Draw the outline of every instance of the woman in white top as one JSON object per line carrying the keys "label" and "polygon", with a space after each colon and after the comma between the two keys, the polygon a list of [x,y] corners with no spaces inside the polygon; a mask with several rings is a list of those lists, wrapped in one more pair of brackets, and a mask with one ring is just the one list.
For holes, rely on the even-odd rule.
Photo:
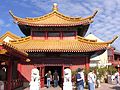
{"label": "woman in white top", "polygon": [[95,86],[96,76],[94,72],[95,71],[90,71],[88,75],[88,89],[91,90],[95,90]]}
{"label": "woman in white top", "polygon": [[117,72],[113,75],[115,76],[116,83],[119,84],[119,72]]}

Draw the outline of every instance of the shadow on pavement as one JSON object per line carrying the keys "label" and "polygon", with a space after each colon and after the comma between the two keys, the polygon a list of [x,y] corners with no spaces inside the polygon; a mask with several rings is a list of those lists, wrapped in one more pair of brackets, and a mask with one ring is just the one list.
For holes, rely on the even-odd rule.
{"label": "shadow on pavement", "polygon": [[120,86],[114,86],[109,88],[116,90],[120,90]]}

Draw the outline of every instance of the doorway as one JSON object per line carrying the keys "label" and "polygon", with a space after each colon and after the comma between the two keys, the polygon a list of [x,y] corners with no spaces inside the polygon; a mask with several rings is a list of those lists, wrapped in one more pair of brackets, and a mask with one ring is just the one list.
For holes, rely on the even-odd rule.
{"label": "doorway", "polygon": [[[45,74],[49,72],[47,71],[51,71],[52,76],[53,78],[53,72],[54,74],[55,70],[57,70],[59,77],[58,85],[59,83],[59,86],[62,82],[62,72],[63,74],[62,70],[62,66],[45,66]],[[47,81],[45,76],[45,85],[46,84],[47,84],[46,80]],[[53,83],[53,79],[51,82],[51,85],[53,85],[54,81]]]}

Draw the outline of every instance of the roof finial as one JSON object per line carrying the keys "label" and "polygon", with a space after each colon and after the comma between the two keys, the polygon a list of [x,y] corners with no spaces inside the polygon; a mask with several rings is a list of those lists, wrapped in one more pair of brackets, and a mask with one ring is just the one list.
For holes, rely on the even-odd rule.
{"label": "roof finial", "polygon": [[9,11],[10,14],[13,18],[14,16],[14,15],[10,9]]}
{"label": "roof finial", "polygon": [[57,3],[54,3],[53,6],[53,11],[58,11],[58,7]]}
{"label": "roof finial", "polygon": [[95,10],[95,11],[92,16],[93,19],[96,15],[98,11],[99,10]]}

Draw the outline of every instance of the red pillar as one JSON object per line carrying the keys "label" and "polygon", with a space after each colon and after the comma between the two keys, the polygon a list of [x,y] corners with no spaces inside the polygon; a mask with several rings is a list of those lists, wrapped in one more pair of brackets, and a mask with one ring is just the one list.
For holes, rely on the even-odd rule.
{"label": "red pillar", "polygon": [[49,39],[48,38],[48,32],[46,30],[45,35],[45,40]]}
{"label": "red pillar", "polygon": [[11,90],[12,86],[11,88],[12,82],[11,84],[12,78],[12,61],[10,59],[8,62],[8,69],[7,73],[8,71],[7,75],[7,79],[8,85],[7,86],[7,90]]}
{"label": "red pillar", "polygon": [[62,68],[62,80],[64,77],[64,67],[65,67],[63,63]]}
{"label": "red pillar", "polygon": [[44,81],[45,77],[44,79],[45,73],[45,67],[46,66],[42,65],[40,67],[40,77],[41,87],[44,87]]}
{"label": "red pillar", "polygon": [[90,58],[86,57],[85,63],[85,67],[88,71],[90,67],[89,65],[90,63]]}
{"label": "red pillar", "polygon": [[65,65],[63,63],[62,68],[62,78],[61,82],[60,82],[62,86],[62,90],[63,90],[63,86],[64,78],[64,71]]}

